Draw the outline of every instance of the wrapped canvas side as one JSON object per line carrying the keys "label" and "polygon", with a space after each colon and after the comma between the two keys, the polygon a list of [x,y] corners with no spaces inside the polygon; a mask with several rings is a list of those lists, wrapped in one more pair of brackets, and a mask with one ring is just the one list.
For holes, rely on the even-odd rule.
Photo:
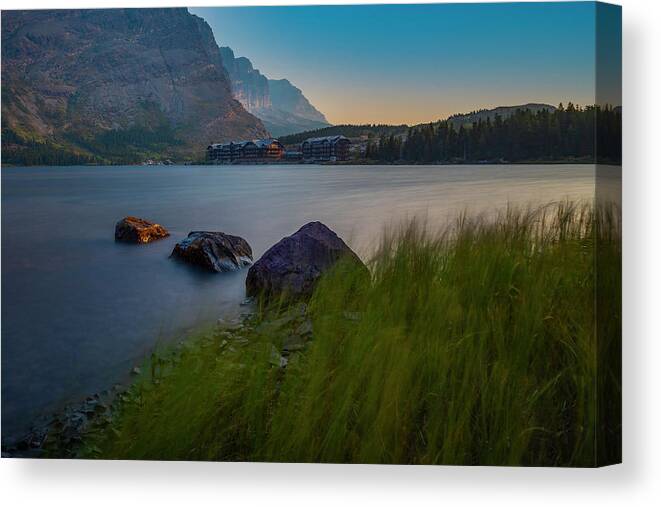
{"label": "wrapped canvas side", "polygon": [[595,151],[596,157],[595,185],[596,217],[598,224],[595,241],[595,334],[597,355],[596,360],[596,411],[598,426],[595,430],[595,466],[602,466],[619,463],[622,459],[622,292],[622,236],[621,231],[622,217],[621,194],[622,186],[621,101],[622,35],[620,6],[596,3],[595,101],[596,105]]}

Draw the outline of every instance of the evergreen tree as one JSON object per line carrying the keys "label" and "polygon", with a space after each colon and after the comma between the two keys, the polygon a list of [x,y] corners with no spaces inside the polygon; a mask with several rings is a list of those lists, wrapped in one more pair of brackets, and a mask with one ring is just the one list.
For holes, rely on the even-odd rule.
{"label": "evergreen tree", "polygon": [[581,108],[570,102],[564,107],[562,102],[555,111],[543,110],[536,112],[521,108],[506,119],[496,114],[493,119],[479,120],[466,127],[462,124],[456,131],[452,122],[444,121],[409,128],[404,139],[399,135],[382,133],[377,143],[368,144],[367,157],[374,160],[386,162],[403,161],[413,163],[454,163],[484,161],[494,162],[503,161],[517,162],[542,160],[553,161],[573,159],[595,160],[595,152],[601,162],[621,163],[621,113],[620,108],[592,106]]}

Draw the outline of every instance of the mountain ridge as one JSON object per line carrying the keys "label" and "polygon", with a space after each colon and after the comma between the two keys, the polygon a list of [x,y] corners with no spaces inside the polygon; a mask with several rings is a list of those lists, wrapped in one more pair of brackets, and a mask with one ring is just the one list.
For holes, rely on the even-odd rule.
{"label": "mountain ridge", "polygon": [[456,113],[443,120],[439,120],[411,125],[405,124],[396,125],[376,124],[348,124],[329,126],[296,133],[282,137],[280,140],[286,144],[292,144],[303,141],[306,137],[316,137],[328,135],[344,135],[351,138],[365,138],[379,136],[383,134],[401,136],[406,135],[409,129],[431,124],[435,124],[445,121],[449,122],[457,131],[461,126],[468,127],[481,118],[484,122],[488,116],[492,121],[498,113],[503,119],[512,115],[518,110],[525,110],[529,109],[536,112],[547,108],[550,112],[557,110],[556,106],[540,103],[528,103],[514,106],[499,106],[489,109],[482,109],[466,113]]}
{"label": "mountain ridge", "polygon": [[311,129],[326,127],[330,125],[325,116],[312,105],[300,89],[295,86],[287,79],[270,79],[254,68],[252,63],[247,57],[236,57],[233,50],[227,46],[220,47],[223,63],[229,75],[234,96],[247,110],[262,120],[265,126],[273,136],[277,137]]}
{"label": "mountain ridge", "polygon": [[502,119],[508,118],[518,110],[529,110],[535,113],[542,110],[548,110],[550,113],[558,109],[552,105],[541,103],[527,103],[525,104],[510,106],[498,106],[491,108],[486,108],[477,110],[467,113],[459,113],[448,116],[447,121],[453,124],[453,127],[458,128],[463,125],[464,126],[469,125],[480,120],[484,121],[488,118],[493,121],[496,115],[500,115]]}

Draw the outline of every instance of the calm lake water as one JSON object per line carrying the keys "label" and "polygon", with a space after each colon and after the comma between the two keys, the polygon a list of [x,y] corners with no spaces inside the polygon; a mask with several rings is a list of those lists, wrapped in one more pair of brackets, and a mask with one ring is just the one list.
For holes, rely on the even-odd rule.
{"label": "calm lake water", "polygon": [[[35,417],[125,380],[128,372],[158,343],[184,335],[193,328],[239,312],[246,272],[213,275],[168,259],[174,244],[192,230],[222,231],[247,238],[257,259],[268,247],[309,221],[322,220],[364,257],[376,243],[383,227],[420,214],[440,225],[461,211],[493,211],[510,203],[524,205],[563,199],[593,199],[595,166],[584,165],[412,166],[278,166],[210,166],[2,168],[2,428],[3,438],[27,429]],[[114,243],[114,223],[128,214],[156,221],[171,231],[171,237],[145,246]]]}

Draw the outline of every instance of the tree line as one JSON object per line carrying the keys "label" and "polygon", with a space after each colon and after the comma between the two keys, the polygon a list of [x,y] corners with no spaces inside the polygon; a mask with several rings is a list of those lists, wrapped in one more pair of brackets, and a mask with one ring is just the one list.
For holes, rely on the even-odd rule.
{"label": "tree line", "polygon": [[286,145],[299,144],[311,137],[321,137],[337,135],[343,135],[347,137],[358,137],[362,136],[371,137],[388,136],[397,133],[405,132],[410,127],[404,124],[400,125],[372,124],[353,125],[347,124],[336,125],[289,135],[280,137],[279,141]]}
{"label": "tree line", "polygon": [[169,125],[160,124],[150,128],[135,126],[125,129],[118,129],[101,132],[93,136],[84,136],[73,133],[65,133],[56,141],[25,138],[7,126],[2,129],[2,161],[7,164],[24,165],[46,165],[127,164],[139,163],[148,158],[158,158],[172,148],[182,145],[182,141],[176,138],[174,131]]}
{"label": "tree line", "polygon": [[562,103],[554,112],[546,109],[535,112],[525,109],[518,109],[511,115],[505,118],[497,114],[492,118],[480,119],[469,126],[456,128],[448,120],[412,127],[404,134],[382,134],[377,141],[368,142],[365,157],[374,161],[422,163],[503,162],[585,160],[597,160],[602,162],[621,163],[621,108],[593,106],[578,107],[570,102],[565,108]]}
{"label": "tree line", "polygon": [[2,128],[2,162],[6,164],[23,165],[27,166],[34,165],[83,165],[96,163],[100,162],[96,158],[85,154],[75,152],[69,148],[49,141],[37,141],[32,139],[26,140],[8,128]]}

